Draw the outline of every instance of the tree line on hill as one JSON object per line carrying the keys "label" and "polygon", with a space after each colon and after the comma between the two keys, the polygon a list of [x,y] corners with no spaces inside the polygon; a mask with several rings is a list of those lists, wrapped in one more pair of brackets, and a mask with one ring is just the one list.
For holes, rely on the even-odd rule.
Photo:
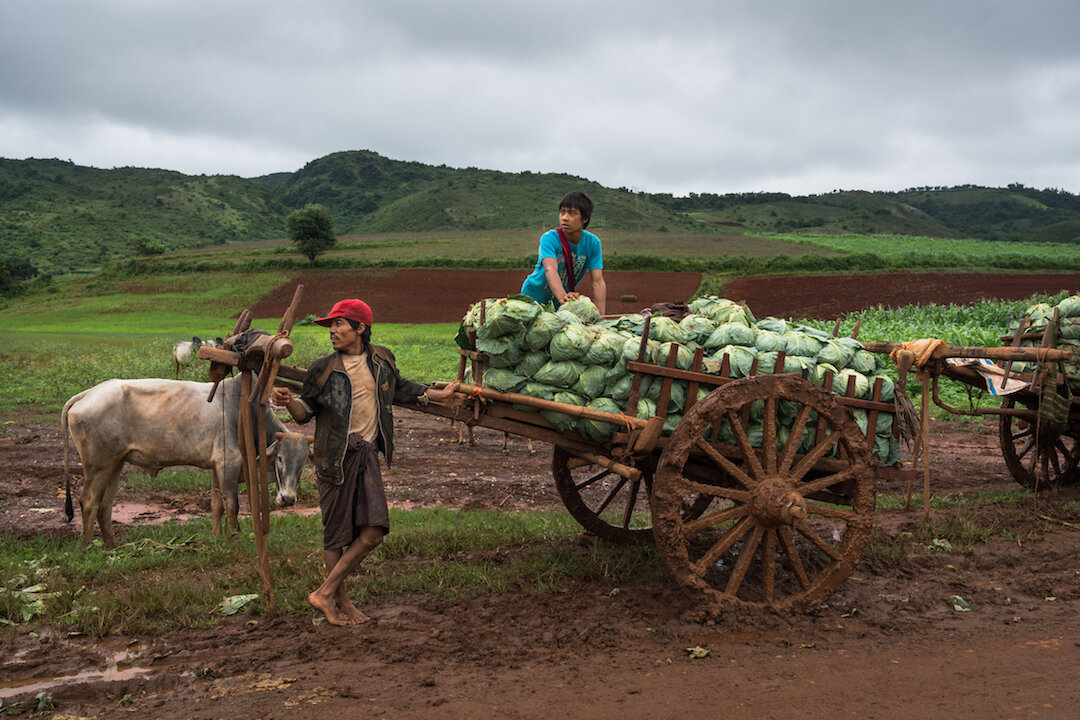
{"label": "tree line on hill", "polygon": [[581,188],[593,195],[598,208],[590,228],[711,233],[762,233],[895,234],[1069,243],[1080,242],[1080,197],[1059,189],[1035,189],[1016,183],[1000,189],[972,186],[910,188],[899,192],[840,190],[818,195],[794,196],[783,193],[690,194],[684,197],[606,187],[579,177],[556,173],[506,172],[393,160],[369,151],[346,151],[313,160],[299,170],[252,178],[218,175],[187,175],[170,170],[135,168],[97,169],[58,159],[0,160],[0,256],[7,276],[17,279],[28,272],[61,273],[93,270],[113,261],[189,248],[287,236],[285,222],[290,213],[315,203],[331,210],[338,234],[523,229],[542,231],[555,223],[554,203],[568,189]]}

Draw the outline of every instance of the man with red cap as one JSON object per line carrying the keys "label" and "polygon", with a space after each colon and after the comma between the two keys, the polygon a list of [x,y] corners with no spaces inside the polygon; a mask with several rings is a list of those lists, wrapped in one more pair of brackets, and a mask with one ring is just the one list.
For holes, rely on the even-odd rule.
{"label": "man with red cap", "polygon": [[335,625],[359,625],[372,619],[357,608],[344,589],[344,582],[389,531],[389,515],[377,452],[382,451],[389,468],[393,454],[392,401],[441,402],[451,398],[459,382],[437,390],[404,378],[396,367],[394,356],[387,348],[371,344],[372,309],[360,299],[345,299],[335,304],[327,316],[314,321],[328,328],[334,352],[313,362],[307,371],[300,397],[294,397],[287,387],[274,388],[274,404],[286,408],[295,421],[302,424],[316,418],[313,451],[324,531],[324,561],[328,576],[322,585],[307,596],[311,604],[326,615],[327,621]]}

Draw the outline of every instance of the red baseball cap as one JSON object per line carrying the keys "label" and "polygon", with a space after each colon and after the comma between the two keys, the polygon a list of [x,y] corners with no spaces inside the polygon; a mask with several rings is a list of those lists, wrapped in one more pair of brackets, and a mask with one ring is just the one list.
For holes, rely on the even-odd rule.
{"label": "red baseball cap", "polygon": [[373,316],[371,308],[363,301],[356,299],[345,299],[336,303],[326,317],[314,320],[316,324],[328,327],[333,319],[340,317],[362,323],[370,327],[373,323]]}

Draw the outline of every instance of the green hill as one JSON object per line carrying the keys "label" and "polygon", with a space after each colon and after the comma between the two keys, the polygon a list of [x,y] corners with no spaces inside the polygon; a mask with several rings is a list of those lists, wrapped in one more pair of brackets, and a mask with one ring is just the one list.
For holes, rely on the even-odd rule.
{"label": "green hill", "polygon": [[685,197],[608,188],[583,178],[563,174],[460,169],[394,160],[370,151],[346,151],[315,159],[299,170],[246,179],[235,176],[191,176],[168,170],[133,168],[96,169],[58,160],[0,160],[0,262],[11,268],[32,267],[40,272],[57,273],[92,270],[114,260],[220,245],[282,238],[286,214],[311,202],[330,207],[338,234],[365,235],[411,232],[541,230],[555,223],[555,202],[567,189],[584,188],[598,202],[591,228],[644,233],[713,234],[884,234],[947,238],[1080,243],[1080,197],[1060,190],[1036,190],[1016,183],[1006,188],[928,187],[895,192],[841,191],[820,195],[792,196],[782,193],[691,194]]}

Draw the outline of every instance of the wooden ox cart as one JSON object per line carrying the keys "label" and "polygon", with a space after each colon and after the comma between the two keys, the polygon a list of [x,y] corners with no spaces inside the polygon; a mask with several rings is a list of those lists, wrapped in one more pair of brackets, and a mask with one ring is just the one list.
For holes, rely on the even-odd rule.
{"label": "wooden ox cart", "polygon": [[[898,403],[882,400],[882,379],[875,381],[870,399],[854,398],[854,379],[832,391],[833,373],[827,373],[822,387],[797,374],[757,374],[756,361],[747,378],[732,378],[727,356],[718,374],[702,372],[702,350],[696,350],[690,370],[677,369],[674,347],[663,366],[644,362],[649,325],[646,318],[638,360],[626,363],[634,378],[626,408],[635,408],[642,379],[648,375],[661,384],[654,417],[647,419],[482,387],[486,356],[475,350],[475,331],[470,331],[470,349],[460,349],[458,403],[407,408],[553,444],[552,474],[567,511],[587,530],[601,538],[619,541],[652,540],[675,581],[699,608],[752,606],[783,613],[814,609],[846,579],[869,541],[875,507],[876,481],[907,479],[909,486],[916,473],[910,465],[887,466],[870,454],[880,424],[891,423],[891,433],[899,433]],[[1066,352],[1033,348],[963,348],[939,346],[934,360],[975,356],[1048,363],[1062,360]],[[599,443],[577,431],[559,431],[543,414],[555,412],[619,427],[608,442]],[[687,383],[684,415],[673,430],[662,432],[674,381]],[[918,368],[937,379],[937,372],[974,384],[964,369],[937,363]],[[864,343],[871,352],[890,352],[902,345]],[[1020,416],[1006,407],[1002,424]],[[865,428],[856,423],[855,410],[864,411]],[[697,402],[699,386],[713,390]],[[774,367],[786,367],[781,351]]]}

